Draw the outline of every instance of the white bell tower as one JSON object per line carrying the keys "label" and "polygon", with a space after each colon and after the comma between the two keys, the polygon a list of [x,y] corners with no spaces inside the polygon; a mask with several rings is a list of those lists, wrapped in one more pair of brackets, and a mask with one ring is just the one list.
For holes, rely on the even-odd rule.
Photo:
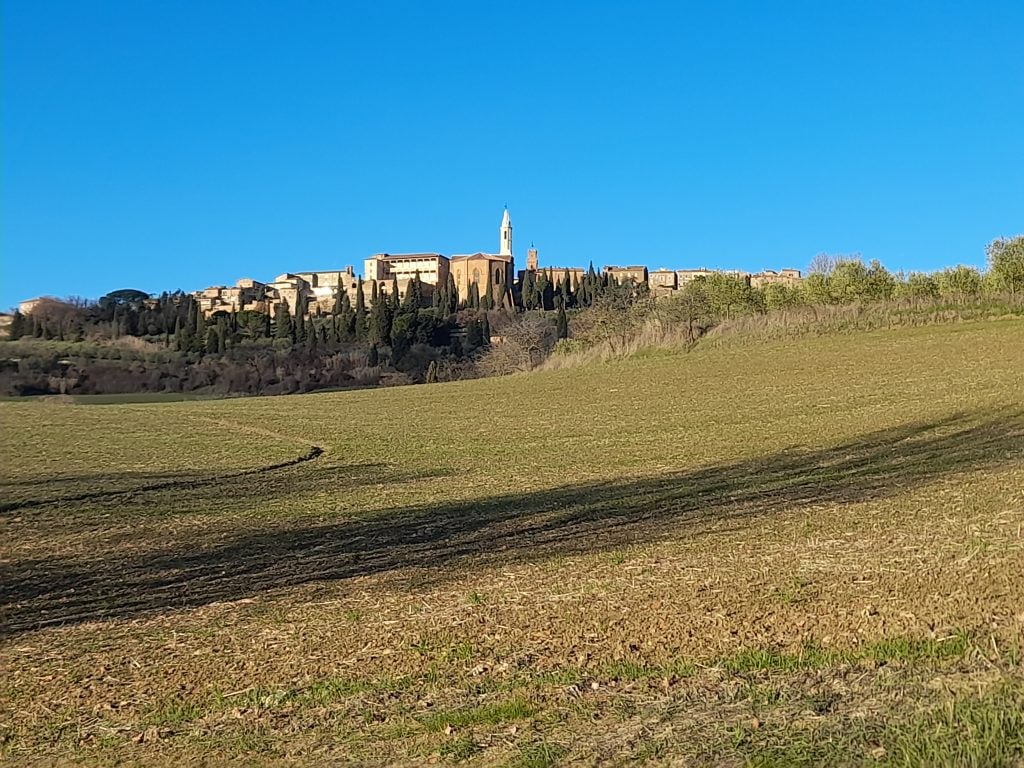
{"label": "white bell tower", "polygon": [[500,246],[499,255],[512,257],[512,227],[508,210],[506,205],[504,212],[500,228]]}

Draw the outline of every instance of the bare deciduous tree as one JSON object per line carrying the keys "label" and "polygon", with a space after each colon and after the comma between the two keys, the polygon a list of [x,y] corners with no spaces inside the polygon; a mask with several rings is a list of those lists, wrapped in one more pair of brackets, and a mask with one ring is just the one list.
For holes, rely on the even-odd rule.
{"label": "bare deciduous tree", "polygon": [[483,376],[505,375],[531,370],[546,358],[555,344],[555,331],[550,321],[541,315],[533,313],[526,313],[516,316],[500,328],[500,334],[478,361],[478,369]]}

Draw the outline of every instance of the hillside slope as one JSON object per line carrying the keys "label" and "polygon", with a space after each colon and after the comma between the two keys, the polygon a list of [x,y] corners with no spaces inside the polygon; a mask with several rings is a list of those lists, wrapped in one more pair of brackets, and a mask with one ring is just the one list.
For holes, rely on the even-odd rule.
{"label": "hillside slope", "polygon": [[1011,764],[1024,758],[1024,674],[1019,667],[1024,591],[1024,329],[1010,319],[717,349],[516,377],[370,391],[210,402],[96,406],[0,402],[2,471],[0,663],[5,671],[0,756],[28,763],[47,754],[88,762],[178,763],[188,759],[309,760],[418,765],[428,760],[527,765],[664,760],[709,763]]}

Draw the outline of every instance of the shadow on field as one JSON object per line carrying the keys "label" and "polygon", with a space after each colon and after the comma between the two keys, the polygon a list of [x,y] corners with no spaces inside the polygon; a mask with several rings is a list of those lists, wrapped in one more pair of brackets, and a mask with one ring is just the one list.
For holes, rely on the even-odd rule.
{"label": "shadow on field", "polygon": [[[790,450],[763,457],[651,477],[566,486],[530,493],[515,493],[477,500],[391,510],[372,517],[328,524],[249,532],[213,546],[196,539],[128,560],[92,555],[4,563],[0,568],[0,634],[10,636],[41,626],[113,618],[130,618],[166,610],[237,599],[277,588],[413,568],[427,578],[443,578],[443,570],[457,564],[483,565],[536,559],[700,534],[724,519],[734,525],[782,510],[885,498],[947,474],[1010,463],[1024,458],[1024,414],[993,415],[989,413],[882,430],[829,449]],[[293,470],[308,485],[320,470],[314,462]]]}

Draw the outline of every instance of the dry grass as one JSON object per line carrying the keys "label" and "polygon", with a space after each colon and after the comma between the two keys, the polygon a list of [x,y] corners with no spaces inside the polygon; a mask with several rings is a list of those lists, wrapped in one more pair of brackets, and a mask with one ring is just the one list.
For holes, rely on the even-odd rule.
{"label": "dry grass", "polygon": [[[1008,320],[719,349],[518,377],[376,391],[214,402],[80,407],[1,403],[2,498],[0,755],[12,764],[64,759],[87,764],[346,762],[358,764],[749,764],[1013,765],[1022,759],[1024,680],[1019,661],[1024,585],[1024,356],[1018,324]],[[238,474],[303,455],[312,444],[326,449],[317,460],[267,473]]]}
{"label": "dry grass", "polygon": [[699,323],[693,331],[656,311],[637,329],[620,338],[611,338],[590,346],[569,341],[541,364],[542,370],[560,370],[630,358],[726,346],[741,346],[818,336],[835,336],[872,331],[922,327],[988,320],[1002,320],[1024,317],[1024,295],[1005,294],[974,297],[960,302],[947,299],[906,299],[875,303],[797,307],[741,316],[723,320],[703,331]]}

